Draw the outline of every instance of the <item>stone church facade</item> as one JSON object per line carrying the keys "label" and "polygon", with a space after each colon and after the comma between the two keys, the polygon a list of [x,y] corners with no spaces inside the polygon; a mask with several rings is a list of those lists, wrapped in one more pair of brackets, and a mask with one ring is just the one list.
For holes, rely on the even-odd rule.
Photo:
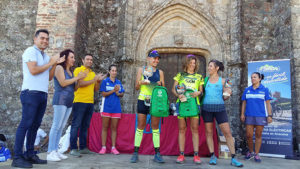
{"label": "stone church facade", "polygon": [[[145,64],[147,53],[154,49],[159,51],[163,57],[162,69],[166,69],[167,82],[169,86],[173,83],[172,78],[180,68],[175,57],[191,53],[201,57],[202,73],[205,77],[205,67],[210,59],[217,59],[225,63],[225,70],[222,74],[223,78],[231,75],[233,83],[233,95],[227,103],[227,110],[234,135],[239,146],[243,146],[244,134],[239,118],[241,93],[247,85],[247,62],[260,60],[291,59],[293,111],[293,132],[295,145],[300,143],[300,48],[300,2],[296,0],[284,0],[280,1],[272,0],[28,0],[24,1],[14,0],[1,0],[0,5],[0,75],[1,79],[0,84],[0,132],[8,135],[9,139],[13,140],[16,129],[21,117],[21,107],[19,96],[22,80],[22,70],[21,57],[24,50],[32,44],[32,38],[36,29],[45,28],[50,31],[50,46],[47,52],[50,56],[68,48],[74,49],[78,65],[80,65],[80,59],[86,53],[92,53],[94,57],[94,68],[96,72],[103,72],[110,64],[115,63],[119,65],[119,77],[122,81],[126,90],[125,97],[121,100],[124,113],[136,113],[136,100],[138,92],[134,88],[136,68]],[[42,127],[49,131],[52,121],[51,96],[53,92],[53,87],[49,88],[49,105],[43,121]]]}

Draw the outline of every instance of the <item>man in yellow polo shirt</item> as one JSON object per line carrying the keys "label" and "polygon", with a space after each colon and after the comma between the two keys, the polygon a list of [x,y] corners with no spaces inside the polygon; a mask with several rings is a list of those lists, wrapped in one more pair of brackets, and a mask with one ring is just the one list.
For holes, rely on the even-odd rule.
{"label": "man in yellow polo shirt", "polygon": [[[70,154],[74,156],[79,157],[83,154],[91,153],[86,147],[87,133],[90,123],[91,118],[94,110],[94,92],[99,90],[100,83],[105,77],[105,75],[101,74],[96,75],[91,69],[93,62],[93,57],[91,54],[87,54],[82,60],[83,64],[81,67],[77,67],[74,71],[75,78],[79,73],[79,72],[83,72],[87,74],[87,77],[83,79],[78,81],[76,85],[77,90],[76,90],[74,95],[73,114],[73,118],[71,126],[70,138],[70,142],[71,150]],[[78,130],[79,132],[79,149],[78,151],[77,142]]]}

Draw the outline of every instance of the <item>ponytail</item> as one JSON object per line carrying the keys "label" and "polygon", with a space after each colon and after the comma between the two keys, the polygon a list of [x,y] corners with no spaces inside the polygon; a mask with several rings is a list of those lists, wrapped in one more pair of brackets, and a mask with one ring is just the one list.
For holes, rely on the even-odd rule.
{"label": "ponytail", "polygon": [[260,79],[261,79],[260,82],[263,80],[264,80],[264,74],[262,74],[258,72],[254,72],[251,74],[257,74]]}
{"label": "ponytail", "polygon": [[211,63],[211,62],[214,63],[215,67],[219,67],[219,70],[217,71],[224,71],[224,67],[223,63],[215,59],[213,59],[208,62]]}

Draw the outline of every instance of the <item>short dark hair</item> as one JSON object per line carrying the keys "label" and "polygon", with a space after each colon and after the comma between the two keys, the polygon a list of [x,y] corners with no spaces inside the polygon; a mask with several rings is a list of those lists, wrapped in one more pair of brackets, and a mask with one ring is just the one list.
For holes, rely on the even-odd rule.
{"label": "short dark hair", "polygon": [[40,29],[36,31],[35,36],[35,37],[39,37],[37,36],[42,32],[47,34],[48,35],[49,35],[49,31],[46,29]]}
{"label": "short dark hair", "polygon": [[93,59],[93,55],[89,53],[85,54],[85,55],[83,59],[85,59],[86,56],[91,56]]}

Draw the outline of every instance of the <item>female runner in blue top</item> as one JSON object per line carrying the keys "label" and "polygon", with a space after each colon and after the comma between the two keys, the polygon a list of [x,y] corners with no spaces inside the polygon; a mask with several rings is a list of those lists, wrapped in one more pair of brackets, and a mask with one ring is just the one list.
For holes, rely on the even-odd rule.
{"label": "female runner in blue top", "polygon": [[107,131],[109,126],[109,122],[111,118],[111,134],[112,146],[111,153],[117,155],[119,154],[119,152],[116,148],[116,143],[117,129],[118,122],[121,117],[121,112],[122,112],[121,108],[120,97],[123,97],[124,93],[124,89],[122,85],[120,80],[116,79],[117,73],[117,66],[115,65],[110,65],[109,68],[109,72],[108,77],[104,80],[102,82],[100,87],[100,91],[103,97],[102,100],[102,104],[100,112],[101,112],[102,120],[102,147],[100,151],[97,153],[101,154],[105,154],[106,152],[106,147]]}
{"label": "female runner in blue top", "polygon": [[[246,128],[247,141],[249,150],[244,158],[249,160],[254,157],[255,162],[261,162],[261,157],[257,154],[259,153],[262,141],[262,132],[265,125],[272,122],[272,115],[270,102],[271,98],[268,88],[264,87],[260,81],[264,79],[264,75],[257,72],[251,74],[251,79],[252,85],[244,90],[242,97],[241,122],[245,122]],[[253,133],[255,127],[255,153],[253,147]]]}
{"label": "female runner in blue top", "polygon": [[206,138],[209,150],[211,154],[211,158],[209,162],[210,165],[217,165],[217,158],[214,153],[213,134],[213,122],[215,118],[220,128],[226,139],[227,145],[232,155],[231,165],[238,167],[242,167],[244,165],[238,161],[235,157],[235,150],[233,138],[231,133],[227,115],[225,108],[224,100],[228,99],[230,96],[223,96],[223,92],[225,91],[230,94],[232,93],[230,88],[224,88],[225,84],[225,79],[219,76],[218,72],[224,70],[224,66],[222,62],[214,59],[210,61],[208,67],[209,79],[205,87],[205,94],[203,99],[202,112],[202,116],[205,123],[206,134]]}

